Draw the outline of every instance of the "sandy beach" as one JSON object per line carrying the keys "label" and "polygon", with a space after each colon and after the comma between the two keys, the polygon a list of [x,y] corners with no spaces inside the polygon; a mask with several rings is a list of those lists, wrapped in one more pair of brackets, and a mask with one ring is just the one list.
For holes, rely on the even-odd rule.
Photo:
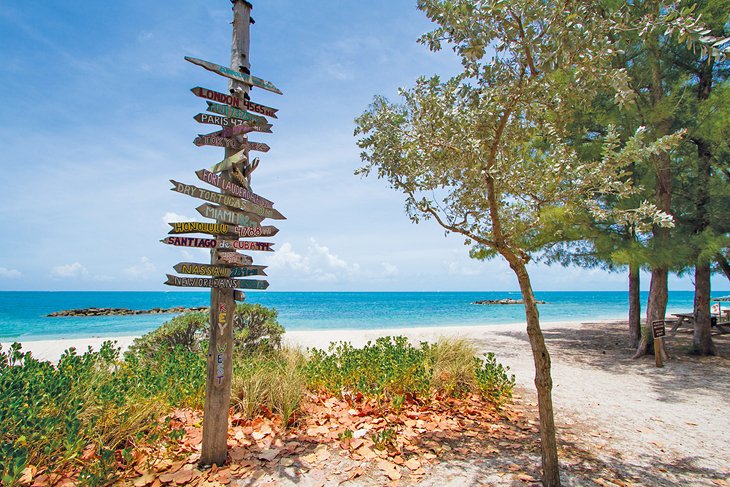
{"label": "sandy beach", "polygon": [[[552,355],[554,387],[553,392],[560,442],[593,452],[603,464],[630,477],[636,477],[639,485],[720,485],[711,481],[730,477],[730,452],[726,435],[730,429],[730,373],[730,335],[717,335],[714,339],[721,356],[705,358],[690,357],[685,353],[692,336],[684,332],[668,338],[666,343],[671,357],[663,369],[656,368],[652,357],[636,360],[631,358],[632,350],[626,346],[626,323],[604,321],[596,323],[547,323],[542,325]],[[516,375],[518,394],[529,409],[534,409],[533,363],[523,324],[386,330],[298,331],[286,333],[286,343],[303,347],[326,347],[330,341],[348,340],[357,346],[384,335],[404,335],[415,341],[436,340],[442,336],[465,337],[474,340],[480,351],[490,351]],[[24,342],[24,348],[45,359],[54,360],[70,345],[84,351],[88,346],[97,347],[105,338]],[[459,479],[479,478],[479,463],[458,465]],[[133,337],[117,338],[118,345],[126,349]],[[449,477],[450,464],[442,464],[443,476]]]}

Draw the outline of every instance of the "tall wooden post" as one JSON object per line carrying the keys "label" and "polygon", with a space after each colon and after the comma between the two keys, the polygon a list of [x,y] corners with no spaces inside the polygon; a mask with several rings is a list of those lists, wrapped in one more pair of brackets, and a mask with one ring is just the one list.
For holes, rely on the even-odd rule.
{"label": "tall wooden post", "polygon": [[[211,293],[210,324],[210,339],[207,360],[206,396],[204,410],[202,446],[200,464],[205,465],[224,465],[227,457],[227,437],[231,390],[233,345],[233,319],[235,311],[234,289],[212,288]],[[249,58],[251,11],[252,5],[244,0],[231,0],[233,4],[233,33],[231,53],[231,69],[249,74],[250,67]],[[229,90],[242,97],[248,93],[248,86],[232,79],[229,83]],[[211,254],[211,262],[214,266],[219,263],[220,255],[224,250],[212,249]],[[229,178],[242,169],[235,167],[233,171],[224,171],[223,176]],[[225,158],[230,156],[238,151],[230,148],[225,148]]]}

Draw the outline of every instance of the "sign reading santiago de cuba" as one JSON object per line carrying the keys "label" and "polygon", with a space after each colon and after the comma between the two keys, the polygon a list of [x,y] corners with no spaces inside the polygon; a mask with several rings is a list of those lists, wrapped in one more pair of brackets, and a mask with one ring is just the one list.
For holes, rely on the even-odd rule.
{"label": "sign reading santiago de cuba", "polygon": [[270,247],[274,244],[270,242],[244,241],[234,240],[224,240],[189,237],[172,237],[163,238],[160,242],[170,245],[187,247],[204,248],[230,249],[254,251],[266,251],[271,252],[275,251]]}
{"label": "sign reading santiago de cuba", "polygon": [[185,287],[204,287],[230,289],[266,289],[270,284],[264,280],[253,280],[231,279],[211,278],[183,277],[167,274],[167,280],[165,284],[174,286]]}

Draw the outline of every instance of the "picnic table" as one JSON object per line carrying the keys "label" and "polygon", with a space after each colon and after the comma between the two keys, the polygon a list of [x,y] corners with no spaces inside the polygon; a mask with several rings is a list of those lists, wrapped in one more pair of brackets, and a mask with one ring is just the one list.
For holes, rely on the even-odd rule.
{"label": "picnic table", "polygon": [[[686,323],[691,326],[695,325],[694,324],[694,313],[674,313],[671,315],[677,318],[673,325],[670,332],[673,336],[679,327]],[[711,326],[716,327],[723,333],[730,333],[730,330],[726,329],[725,326],[730,324],[726,322],[720,323],[718,319],[721,316],[713,314],[711,316]],[[727,317],[727,313],[725,316]]]}

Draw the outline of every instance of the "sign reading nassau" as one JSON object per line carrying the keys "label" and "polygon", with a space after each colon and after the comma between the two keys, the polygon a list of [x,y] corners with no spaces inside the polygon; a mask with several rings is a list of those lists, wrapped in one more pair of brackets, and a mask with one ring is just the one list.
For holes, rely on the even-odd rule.
{"label": "sign reading nassau", "polygon": [[238,81],[270,91],[279,94],[284,94],[270,82],[257,77],[251,76],[217,64],[191,57],[186,56],[184,59],[205,69],[233,80]]}
{"label": "sign reading nassau", "polygon": [[174,286],[185,287],[204,287],[230,289],[266,289],[269,285],[267,281],[261,280],[250,280],[232,279],[210,278],[183,277],[167,274],[167,280],[165,284]]}
{"label": "sign reading nassau", "polygon": [[232,106],[239,109],[252,111],[271,118],[277,118],[276,113],[278,109],[271,108],[251,101],[228,94],[221,93],[208,89],[200,87],[195,87],[190,90],[197,96],[212,101]]}
{"label": "sign reading nassau", "polygon": [[231,268],[205,264],[183,262],[174,266],[175,271],[182,274],[188,274],[227,278],[257,276],[266,276],[264,270],[267,266],[248,266]]}

